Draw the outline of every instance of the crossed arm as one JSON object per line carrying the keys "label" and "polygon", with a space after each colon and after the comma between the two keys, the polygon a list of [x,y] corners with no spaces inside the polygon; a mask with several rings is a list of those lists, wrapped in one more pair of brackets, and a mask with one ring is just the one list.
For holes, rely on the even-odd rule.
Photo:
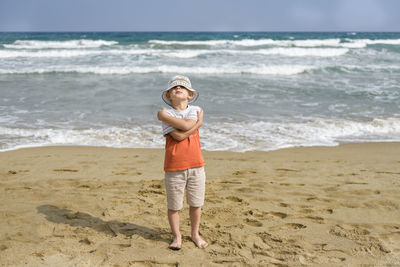
{"label": "crossed arm", "polygon": [[181,141],[187,138],[192,134],[199,128],[201,127],[203,120],[203,110],[198,111],[198,118],[197,122],[193,120],[186,120],[170,116],[166,113],[166,109],[165,108],[162,110],[158,111],[158,119],[170,125],[176,129],[169,133],[171,137],[178,141]]}

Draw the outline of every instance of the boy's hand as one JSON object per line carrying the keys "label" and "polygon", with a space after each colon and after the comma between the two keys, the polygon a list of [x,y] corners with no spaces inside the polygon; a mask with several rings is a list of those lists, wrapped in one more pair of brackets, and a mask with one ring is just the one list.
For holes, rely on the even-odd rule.
{"label": "boy's hand", "polygon": [[167,116],[166,109],[166,108],[161,109],[163,110],[159,110],[157,116],[160,121],[161,121]]}
{"label": "boy's hand", "polygon": [[184,131],[178,130],[176,129],[169,133],[172,137],[174,139],[179,142],[189,137],[190,136],[198,129],[202,126],[204,114],[202,109],[201,109],[197,112],[198,118],[198,120],[190,130]]}

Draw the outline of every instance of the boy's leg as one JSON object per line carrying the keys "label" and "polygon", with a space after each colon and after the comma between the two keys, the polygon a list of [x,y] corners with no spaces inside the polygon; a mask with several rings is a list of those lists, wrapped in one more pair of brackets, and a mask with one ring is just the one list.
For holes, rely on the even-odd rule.
{"label": "boy's leg", "polygon": [[169,246],[169,248],[174,249],[180,249],[182,244],[182,239],[181,234],[179,228],[179,211],[177,210],[172,210],[168,209],[168,218],[172,233],[173,233],[174,238],[172,242]]}
{"label": "boy's leg", "polygon": [[202,239],[200,235],[199,234],[199,230],[201,214],[201,207],[194,207],[190,206],[190,210],[191,230],[191,237],[192,241],[196,244],[196,246],[200,248],[204,248],[208,246],[208,243]]}
{"label": "boy's leg", "polygon": [[179,228],[179,211],[182,207],[183,203],[184,189],[186,185],[186,171],[175,171],[173,172],[165,172],[165,184],[167,196],[168,216],[169,223],[174,237],[172,242],[168,248],[177,250],[181,248],[182,240]]}
{"label": "boy's leg", "polygon": [[200,248],[204,248],[208,246],[208,243],[201,238],[199,234],[199,230],[201,214],[201,207],[204,203],[205,187],[205,181],[206,179],[205,174],[204,167],[193,168],[189,169],[189,175],[187,185],[187,199],[190,206],[190,211],[189,209],[191,224],[191,238],[196,245],[196,246]]}

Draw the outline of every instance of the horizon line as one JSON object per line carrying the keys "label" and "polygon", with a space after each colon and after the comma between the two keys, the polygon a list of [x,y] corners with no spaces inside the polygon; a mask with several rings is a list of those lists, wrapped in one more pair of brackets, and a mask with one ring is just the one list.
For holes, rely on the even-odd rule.
{"label": "horizon line", "polygon": [[295,31],[274,31],[276,30],[268,31],[252,31],[254,30],[246,31],[214,31],[185,31],[187,30],[181,31],[157,31],[153,30],[147,31],[126,31],[122,30],[112,31],[93,30],[79,31],[49,31],[45,30],[23,31],[2,31],[1,29],[0,33],[354,33],[400,33],[400,31],[380,31],[362,30],[358,31],[350,30],[341,30],[337,31],[333,30],[328,30],[324,31],[320,30],[311,31],[307,30]]}

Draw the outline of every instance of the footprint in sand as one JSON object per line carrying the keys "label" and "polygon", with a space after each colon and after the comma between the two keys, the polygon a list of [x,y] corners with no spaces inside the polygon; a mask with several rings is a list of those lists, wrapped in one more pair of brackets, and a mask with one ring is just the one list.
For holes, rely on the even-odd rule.
{"label": "footprint in sand", "polygon": [[225,198],[234,202],[238,202],[242,203],[243,201],[244,200],[240,198],[235,196],[230,196]]}
{"label": "footprint in sand", "polygon": [[45,256],[41,253],[39,253],[35,252],[37,253],[33,253],[30,255],[37,257],[42,258]]}
{"label": "footprint in sand", "polygon": [[328,259],[329,262],[336,263],[341,263],[347,260],[346,259],[345,257],[333,257],[329,256]]}
{"label": "footprint in sand", "polygon": [[305,184],[295,184],[285,183],[281,183],[278,185],[285,186],[305,186]]}
{"label": "footprint in sand", "polygon": [[81,240],[78,242],[81,243],[88,245],[91,245],[93,243],[87,238],[85,238]]}
{"label": "footprint in sand", "polygon": [[351,184],[358,185],[365,185],[369,183],[361,182],[349,181],[345,181],[347,182],[344,182],[344,184],[351,185]]}
{"label": "footprint in sand", "polygon": [[126,248],[131,247],[131,246],[130,242],[129,244],[119,243],[120,244],[115,244],[113,245],[119,248]]}
{"label": "footprint in sand", "polygon": [[326,212],[330,214],[333,214],[333,209],[327,209]]}
{"label": "footprint in sand", "polygon": [[305,200],[310,201],[316,201],[320,202],[331,203],[336,202],[332,199],[326,198],[322,198],[314,196],[310,196],[312,197],[309,197]]}
{"label": "footprint in sand", "polygon": [[[383,225],[383,228],[387,230],[400,230],[400,226],[394,225]],[[399,231],[398,233],[400,233]]]}
{"label": "footprint in sand", "polygon": [[248,215],[250,215],[261,219],[265,219],[265,215],[269,214],[268,213],[263,211],[257,210],[259,209],[255,209],[253,210],[249,210],[242,213],[247,216]]}
{"label": "footprint in sand", "polygon": [[268,228],[269,230],[274,231],[285,230],[289,229],[296,230],[307,228],[307,226],[299,223],[287,223],[283,225],[275,225]]}
{"label": "footprint in sand", "polygon": [[299,223],[289,223],[284,226],[287,226],[288,228],[295,229],[303,229],[308,227],[304,225]]}
{"label": "footprint in sand", "polygon": [[278,171],[289,172],[298,172],[300,171],[295,169],[281,168],[277,168],[274,170]]}
{"label": "footprint in sand", "polygon": [[131,173],[127,172],[114,172],[113,170],[113,174],[118,175],[124,175],[139,176],[143,174],[140,172],[135,172]]}
{"label": "footprint in sand", "polygon": [[87,189],[91,188],[91,186],[87,184],[81,184],[83,185],[79,185],[78,188],[89,188]]}
{"label": "footprint in sand", "polygon": [[280,238],[281,237],[275,236],[267,232],[261,232],[256,234],[263,242],[263,243],[267,244],[271,244],[272,242],[281,243],[284,241]]}
{"label": "footprint in sand", "polygon": [[286,218],[288,215],[286,213],[278,212],[270,212],[267,214],[270,214],[276,217],[278,217],[282,219]]}
{"label": "footprint in sand", "polygon": [[314,213],[315,211],[313,209],[305,208],[306,209],[301,209],[299,212],[299,213],[306,214]]}
{"label": "footprint in sand", "polygon": [[60,169],[53,169],[53,171],[58,172],[78,172],[78,170],[72,169],[62,168]]}
{"label": "footprint in sand", "polygon": [[154,194],[158,195],[162,195],[165,194],[161,191],[157,190],[153,190],[143,189],[144,190],[140,190],[139,189],[138,194],[142,196],[147,197],[150,195]]}
{"label": "footprint in sand", "polygon": [[325,223],[325,219],[321,217],[315,216],[307,216],[303,218],[308,219],[309,219],[314,222],[319,224],[323,224]]}
{"label": "footprint in sand", "polygon": [[[251,188],[247,187],[241,187],[243,188],[233,189],[237,192],[244,193],[253,193],[255,190]],[[261,191],[262,191],[262,189],[258,190]]]}
{"label": "footprint in sand", "polygon": [[238,170],[240,171],[236,171],[231,174],[237,176],[241,175],[252,174],[256,174],[257,172],[258,171],[250,170]]}
{"label": "footprint in sand", "polygon": [[378,255],[382,255],[392,252],[382,244],[380,242],[376,241],[377,242],[372,242],[365,245],[354,248],[351,250],[352,254],[366,254],[375,256]]}
{"label": "footprint in sand", "polygon": [[347,226],[336,224],[338,225],[336,225],[330,229],[329,233],[332,235],[345,238],[352,240],[366,240],[370,238],[368,237],[370,233],[367,229],[360,228],[362,227]]}
{"label": "footprint in sand", "polygon": [[288,223],[282,226],[280,226],[280,229],[293,229],[297,230],[298,229],[302,229],[307,228],[307,226],[299,223]]}
{"label": "footprint in sand", "polygon": [[162,185],[160,184],[150,184],[149,187],[157,189],[161,189],[162,187]]}
{"label": "footprint in sand", "polygon": [[243,221],[248,225],[257,227],[261,227],[263,225],[260,221],[252,219],[247,218]]}

